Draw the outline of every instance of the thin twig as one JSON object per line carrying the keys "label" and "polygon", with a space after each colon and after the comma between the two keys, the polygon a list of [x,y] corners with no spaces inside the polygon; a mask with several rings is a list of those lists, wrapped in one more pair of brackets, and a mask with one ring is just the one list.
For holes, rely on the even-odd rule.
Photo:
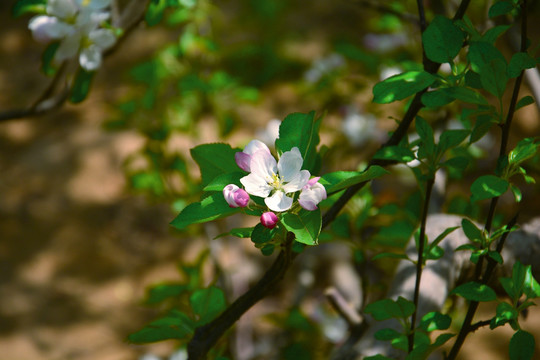
{"label": "thin twig", "polygon": [[350,328],[361,325],[363,323],[363,319],[359,313],[348,303],[340,292],[334,287],[328,287],[324,293],[329,302],[336,311],[348,324]]}

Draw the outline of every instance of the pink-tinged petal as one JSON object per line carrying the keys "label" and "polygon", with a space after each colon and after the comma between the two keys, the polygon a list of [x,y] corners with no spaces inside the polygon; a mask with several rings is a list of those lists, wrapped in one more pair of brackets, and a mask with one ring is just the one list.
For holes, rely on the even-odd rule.
{"label": "pink-tinged petal", "polygon": [[245,190],[241,189],[237,189],[233,194],[235,203],[239,207],[245,207],[248,205],[250,198],[248,194]]}
{"label": "pink-tinged petal", "polygon": [[250,168],[251,172],[263,178],[268,182],[272,181],[272,177],[277,171],[276,161],[272,155],[268,152],[262,150],[251,154]]}
{"label": "pink-tinged petal", "polygon": [[269,195],[273,188],[269,186],[265,179],[259,176],[254,173],[252,173],[240,179],[240,181],[244,187],[247,192],[252,195],[261,197],[265,198]]}
{"label": "pink-tinged petal", "polygon": [[298,191],[304,188],[308,182],[311,175],[310,175],[309,171],[305,170],[302,170],[294,176],[290,181],[291,182],[286,183],[282,188],[286,193],[290,193]]}
{"label": "pink-tinged petal", "polygon": [[277,191],[270,197],[268,197],[264,200],[269,209],[273,211],[280,212],[285,211],[291,208],[293,202],[292,198],[287,196],[281,191]]}
{"label": "pink-tinged petal", "polygon": [[108,29],[98,29],[90,32],[88,36],[89,40],[99,48],[102,50],[106,50],[114,45],[116,41],[116,37],[112,31]]}
{"label": "pink-tinged petal", "polygon": [[79,59],[80,64],[82,68],[88,71],[94,71],[98,69],[101,65],[102,61],[102,55],[101,50],[98,46],[94,45],[90,45],[90,46],[83,49],[80,54]]}
{"label": "pink-tinged petal", "polygon": [[251,155],[259,151],[264,151],[270,154],[270,151],[266,144],[258,140],[251,140],[246,146],[243,151],[245,153],[249,155]]}
{"label": "pink-tinged petal", "polygon": [[320,178],[321,177],[315,177],[311,179],[310,179],[307,184],[307,186],[311,187],[315,184],[317,183]]}
{"label": "pink-tinged petal", "polygon": [[317,209],[317,204],[323,200],[326,199],[327,195],[324,186],[316,182],[312,187],[306,186],[300,194],[298,201],[301,206],[305,209],[311,211]]}
{"label": "pink-tinged petal", "polygon": [[61,62],[67,59],[72,58],[76,55],[79,50],[81,39],[79,34],[76,33],[67,37],[61,41],[60,45],[55,54],[55,61]]}
{"label": "pink-tinged petal", "polygon": [[260,220],[262,225],[270,229],[273,229],[277,224],[279,220],[277,216],[272,212],[266,212],[261,215]]}
{"label": "pink-tinged petal", "polygon": [[225,186],[223,190],[223,194],[226,201],[229,205],[231,207],[238,207],[238,206],[235,201],[234,196],[234,192],[239,189],[239,187],[233,184],[228,184],[230,185]]}
{"label": "pink-tinged petal", "polygon": [[251,157],[250,155],[243,152],[236,152],[235,155],[235,160],[237,164],[241,169],[245,171],[250,172],[250,165]]}
{"label": "pink-tinged petal", "polygon": [[79,9],[77,5],[71,0],[49,0],[47,4],[47,8],[46,10],[49,15],[55,16],[61,19],[67,19],[71,18],[76,14]]}
{"label": "pink-tinged petal", "polygon": [[296,146],[289,151],[283,153],[280,158],[278,164],[278,170],[280,175],[285,182],[289,182],[296,177],[300,170],[303,164],[303,160],[299,151]]}

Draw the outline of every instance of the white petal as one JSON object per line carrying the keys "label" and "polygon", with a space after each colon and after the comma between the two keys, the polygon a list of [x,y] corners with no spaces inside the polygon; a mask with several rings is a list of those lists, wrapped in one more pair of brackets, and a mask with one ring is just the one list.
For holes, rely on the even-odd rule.
{"label": "white petal", "polygon": [[47,6],[47,13],[62,19],[67,19],[73,17],[77,13],[78,9],[77,5],[71,0],[49,0]]}
{"label": "white petal", "polygon": [[243,152],[249,154],[247,155],[251,155],[259,151],[265,151],[270,154],[270,151],[268,147],[262,142],[258,140],[252,140],[251,142],[247,144],[243,151]]}
{"label": "white petal", "polygon": [[272,155],[268,152],[262,150],[256,152],[251,155],[250,168],[251,172],[257,175],[262,178],[267,182],[271,181],[273,176],[277,171],[276,161]]}
{"label": "white petal", "polygon": [[265,203],[269,209],[273,211],[280,212],[288,210],[292,206],[293,200],[292,198],[287,196],[282,191],[276,191],[272,196],[265,199]]}
{"label": "white petal", "polygon": [[77,53],[79,49],[80,43],[81,38],[79,34],[76,33],[67,37],[61,42],[59,47],[55,54],[56,61],[61,62],[64,60],[74,57]]}
{"label": "white petal", "polygon": [[90,32],[89,36],[90,41],[98,47],[103,50],[107,49],[114,45],[116,41],[116,38],[111,30],[107,29],[98,29]]}
{"label": "white petal", "polygon": [[77,4],[82,7],[85,7],[89,8],[93,10],[99,10],[107,7],[111,4],[111,0],[76,0]]}
{"label": "white petal", "polygon": [[244,185],[245,189],[249,194],[265,198],[269,195],[272,189],[264,179],[257,175],[252,173],[240,179],[240,182]]}
{"label": "white petal", "polygon": [[74,32],[73,27],[69,25],[58,20],[58,18],[49,16],[36,16],[30,20],[29,24],[29,28],[32,32],[34,39],[40,42],[48,42],[54,39],[60,39]]}
{"label": "white petal", "polygon": [[302,166],[303,160],[299,151],[297,147],[295,147],[289,151],[283,153],[279,160],[278,165],[278,170],[280,175],[285,182],[290,182],[295,177],[296,177]]}
{"label": "white petal", "polygon": [[287,183],[282,187],[285,192],[288,193],[295,192],[300,190],[308,183],[310,176],[310,172],[306,170],[302,170],[294,176],[289,183]]}
{"label": "white petal", "polygon": [[91,46],[84,48],[81,52],[79,57],[79,61],[82,68],[88,71],[92,71],[96,70],[101,66],[102,58],[101,49],[95,45],[91,45]]}

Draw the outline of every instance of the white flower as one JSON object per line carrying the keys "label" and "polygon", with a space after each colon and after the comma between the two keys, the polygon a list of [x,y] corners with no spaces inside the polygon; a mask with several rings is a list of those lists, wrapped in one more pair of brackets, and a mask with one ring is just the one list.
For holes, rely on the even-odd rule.
{"label": "white flower", "polygon": [[308,182],[310,175],[309,171],[301,169],[303,161],[299,150],[296,146],[289,151],[284,152],[277,163],[274,157],[264,149],[251,153],[250,166],[251,173],[240,180],[249,194],[264,198],[265,203],[270,210],[278,212],[285,211],[291,207],[293,202],[293,198],[286,195],[301,190]]}
{"label": "white flower", "polygon": [[88,71],[94,71],[100,67],[102,60],[102,53],[116,43],[116,36],[111,29],[100,28],[101,23],[109,19],[110,15],[105,9],[110,5],[111,0],[49,0],[46,9],[47,15],[36,16],[30,20],[29,27],[37,41],[48,42],[55,40],[60,40],[60,45],[55,54],[55,61],[60,62],[73,57],[79,53],[79,62],[82,68]]}
{"label": "white flower", "polygon": [[306,210],[312,211],[317,209],[317,204],[328,197],[325,189],[323,185],[318,182],[321,177],[316,177],[309,180],[307,184],[303,187],[298,200],[299,204]]}
{"label": "white flower", "polygon": [[259,151],[263,151],[270,155],[271,155],[269,148],[262,142],[258,140],[252,140],[246,146],[242,152],[235,153],[235,160],[238,166],[245,171],[250,172],[251,155]]}

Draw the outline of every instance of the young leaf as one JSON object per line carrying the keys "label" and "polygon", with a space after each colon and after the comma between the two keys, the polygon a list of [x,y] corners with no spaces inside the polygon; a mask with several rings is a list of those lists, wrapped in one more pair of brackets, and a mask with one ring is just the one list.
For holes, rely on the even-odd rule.
{"label": "young leaf", "polygon": [[191,204],[182,210],[170,224],[178,230],[182,230],[189,225],[196,223],[201,223],[210,221],[231,215],[239,211],[239,208],[231,208],[225,200],[222,193],[215,193],[205,198],[200,202]]}
{"label": "young leaf", "polygon": [[324,174],[319,181],[319,182],[324,185],[328,194],[331,194],[362,182],[368,181],[389,173],[387,170],[379,166],[371,166],[363,172],[349,171],[340,171]]}
{"label": "young leaf", "polygon": [[432,85],[437,79],[437,77],[425,71],[410,71],[390,77],[376,84],[373,88],[374,97],[373,102],[381,104],[390,103],[394,101],[404,99]]}
{"label": "young leaf", "polygon": [[526,273],[523,285],[523,291],[527,297],[529,299],[533,299],[539,297],[540,297],[540,285],[533,276],[532,273],[532,269],[531,265],[527,265],[526,268]]}
{"label": "young leaf", "polygon": [[288,213],[288,212],[284,214],[281,221],[287,230],[294,233],[298,242],[308,245],[317,245],[322,223],[320,208],[313,211],[301,210],[298,214]]}
{"label": "young leaf", "polygon": [[314,120],[315,112],[313,111],[307,114],[301,113],[289,114],[282,122],[279,129],[279,137],[275,143],[276,148],[280,154],[290,150],[294,147],[298,147],[304,161],[302,168],[308,170],[313,173],[317,160],[318,155],[316,149],[319,142],[319,130],[321,118]]}
{"label": "young leaf", "polygon": [[468,239],[472,242],[481,243],[483,238],[483,235],[481,230],[476,227],[476,225],[469,220],[467,219],[462,219],[461,225],[464,232]]}
{"label": "young leaf", "polygon": [[531,360],[534,354],[535,348],[535,340],[533,335],[528,332],[523,330],[519,330],[511,338],[509,346],[509,350],[510,360]]}
{"label": "young leaf", "polygon": [[196,290],[190,297],[190,304],[194,312],[200,318],[197,322],[197,326],[203,325],[211,321],[226,308],[226,300],[223,292],[219,287],[211,286],[208,288]]}
{"label": "young leaf", "polygon": [[536,60],[527,53],[525,52],[517,52],[519,53],[514,53],[508,65],[508,77],[513,78],[519,76],[520,73],[526,69],[533,68],[536,66]]}
{"label": "young leaf", "polygon": [[69,101],[73,103],[79,103],[83,101],[87,96],[89,92],[91,84],[95,71],[87,71],[81,68],[79,68],[75,77],[75,79],[70,91]]}
{"label": "young leaf", "polygon": [[445,330],[449,328],[451,324],[452,320],[450,316],[443,314],[439,312],[430,312],[422,317],[419,327],[423,329],[428,332],[431,332],[435,330]]}
{"label": "young leaf", "polygon": [[459,52],[462,46],[465,35],[451,20],[445,17],[437,15],[422,34],[422,40],[426,56],[431,60],[438,63],[445,63],[451,61]]}
{"label": "young leaf", "polygon": [[491,18],[497,17],[498,16],[507,14],[512,11],[514,7],[511,1],[503,0],[497,2],[491,6],[488,12],[488,16]]}
{"label": "young leaf", "polygon": [[192,334],[195,328],[195,322],[184,313],[177,310],[173,310],[164,317],[154,321],[149,324],[142,329],[128,336],[128,341],[135,343],[147,343],[160,341],[170,339],[182,339],[187,337]]}
{"label": "young leaf", "polygon": [[497,327],[502,326],[507,323],[513,320],[517,320],[518,316],[518,311],[509,304],[505,302],[501,302],[497,307],[496,311],[496,315],[491,319],[490,326],[492,330]]}
{"label": "young leaf", "polygon": [[485,175],[476,179],[471,186],[472,200],[473,202],[500,196],[505,193],[508,188],[509,183],[505,180],[493,175]]}
{"label": "young leaf", "polygon": [[520,141],[513,150],[509,153],[508,157],[508,161],[510,164],[514,164],[518,165],[527,160],[533,157],[538,151],[540,147],[540,143],[535,143],[535,138],[525,138]]}
{"label": "young leaf", "polygon": [[455,294],[461,296],[466,299],[470,301],[492,301],[496,299],[496,294],[492,288],[487,285],[476,282],[469,282],[456,287],[450,294]]}
{"label": "young leaf", "polygon": [[211,183],[214,178],[227,173],[238,172],[240,169],[236,163],[234,155],[239,149],[232,149],[229,144],[219,143],[214,143],[212,144],[203,144],[191,149],[191,155],[200,168],[203,187]]}

